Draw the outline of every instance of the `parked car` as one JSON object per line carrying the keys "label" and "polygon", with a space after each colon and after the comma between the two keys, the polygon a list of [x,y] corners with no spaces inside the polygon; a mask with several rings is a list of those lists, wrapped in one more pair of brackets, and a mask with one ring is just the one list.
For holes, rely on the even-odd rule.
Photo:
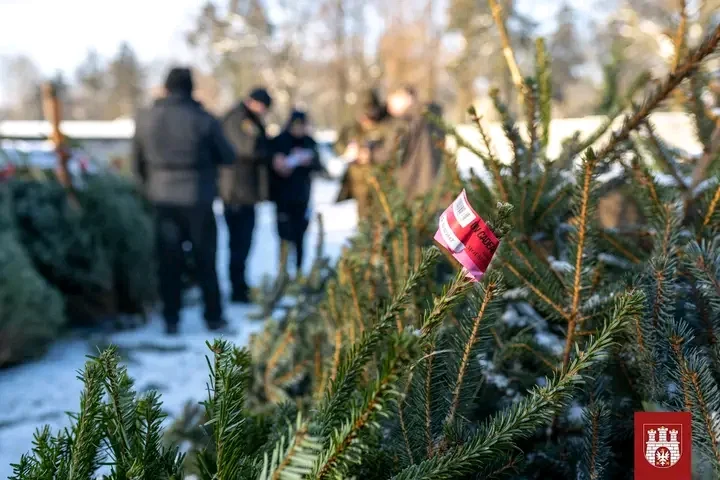
{"label": "parked car", "polygon": [[[13,171],[25,168],[31,168],[41,170],[53,170],[57,165],[57,156],[53,150],[46,148],[34,146],[24,146],[19,148],[12,146],[0,146],[0,169]],[[72,176],[77,176],[83,173],[94,173],[99,170],[98,165],[92,160],[90,156],[80,150],[74,152],[68,163],[68,168]]]}

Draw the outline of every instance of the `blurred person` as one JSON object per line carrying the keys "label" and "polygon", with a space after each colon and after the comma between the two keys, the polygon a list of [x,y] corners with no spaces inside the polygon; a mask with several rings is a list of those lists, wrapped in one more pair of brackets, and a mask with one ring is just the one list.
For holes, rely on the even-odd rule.
{"label": "blurred person", "polygon": [[282,132],[273,141],[274,154],[270,185],[271,198],[276,204],[277,231],[280,239],[291,243],[295,249],[296,271],[296,278],[301,277],[304,254],[304,237],[309,225],[310,215],[309,207],[311,196],[312,172],[322,170],[316,142],[309,134],[309,119],[304,111],[294,110]]}
{"label": "blurred person", "polygon": [[[411,86],[405,86],[394,91],[388,96],[387,105],[388,112],[395,120],[396,126],[393,130],[393,139],[386,143],[382,152],[378,152],[376,156],[379,162],[389,161],[393,154],[396,146],[402,145],[403,149],[395,173],[398,187],[407,194],[408,199],[413,199],[425,194],[435,185],[442,170],[444,143],[444,136],[435,125],[430,123],[424,114],[425,107],[419,100],[415,88]],[[442,110],[438,104],[432,103],[427,106],[427,111],[437,116],[442,116]]]}
{"label": "blurred person", "polygon": [[377,154],[381,152],[386,140],[390,135],[390,117],[385,106],[382,102],[379,93],[374,89],[367,91],[362,106],[362,110],[354,123],[344,128],[339,136],[339,140],[336,145],[336,149],[350,163],[341,183],[341,189],[335,202],[340,202],[351,199],[355,199],[357,204],[358,219],[367,218],[370,212],[370,205],[372,196],[368,179],[372,165],[378,163]]}
{"label": "blurred person", "polygon": [[269,168],[272,161],[272,154],[265,128],[264,118],[272,104],[272,98],[264,88],[254,88],[248,96],[227,113],[223,121],[223,128],[228,138],[235,148],[236,156],[233,165],[221,174],[221,190],[225,208],[224,212],[229,236],[230,261],[229,266],[229,275],[232,287],[231,300],[236,303],[250,303],[249,288],[246,277],[246,265],[251,246],[256,214],[254,205],[269,198]]}
{"label": "blurred person", "polygon": [[218,165],[232,164],[236,155],[223,133],[221,123],[192,98],[193,82],[190,70],[186,68],[172,68],[165,82],[166,95],[156,100],[152,107],[138,114],[133,145],[134,166],[149,198],[155,209],[160,291],[167,334],[177,334],[182,300],[182,276],[185,266],[185,256],[182,243],[189,239],[193,248],[194,273],[201,290],[204,303],[204,316],[207,328],[214,331],[224,329],[228,324],[223,315],[216,269],[217,229],[212,204],[218,193],[217,185]]}

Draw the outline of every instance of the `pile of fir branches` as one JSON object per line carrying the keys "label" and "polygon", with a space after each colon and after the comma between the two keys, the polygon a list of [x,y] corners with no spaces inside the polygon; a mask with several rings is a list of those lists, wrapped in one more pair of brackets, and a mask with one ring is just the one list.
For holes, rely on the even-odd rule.
{"label": "pile of fir branches", "polygon": [[[380,169],[371,181],[382,218],[365,224],[324,282],[327,291],[317,304],[289,310],[283,322],[274,323],[245,350],[217,340],[211,347],[210,379],[200,428],[205,440],[194,454],[194,470],[203,479],[532,479],[561,478],[632,479],[632,412],[653,409],[691,411],[693,422],[693,456],[695,472],[715,479],[720,473],[717,329],[720,324],[720,188],[716,176],[718,148],[711,142],[691,167],[700,181],[693,189],[661,184],[647,161],[661,149],[642,149],[643,142],[656,143],[648,129],[650,114],[671,92],[685,89],[720,42],[720,27],[716,27],[700,45],[688,49],[665,79],[655,84],[638,104],[634,95],[616,109],[623,124],[604,141],[602,129],[590,138],[571,137],[558,159],[547,158],[550,112],[548,57],[539,41],[535,76],[522,78],[508,44],[504,51],[517,88],[525,124],[517,123],[506,106],[495,100],[515,156],[508,166],[497,161],[480,119],[476,120],[485,148],[458,141],[481,157],[493,180],[462,179],[449,167],[442,183],[414,205],[392,186],[392,165]],[[85,377],[86,390],[73,428],[59,434],[40,433],[33,451],[15,466],[17,479],[54,478],[73,471],[72,477],[89,478],[101,463],[111,478],[181,478],[186,465],[176,449],[161,446],[157,395],[138,397],[112,349],[87,364]],[[502,240],[491,269],[479,283],[473,283],[435,247],[427,246],[437,226],[437,214],[461,189]],[[600,199],[619,184],[641,212],[634,224],[615,229],[601,224],[596,213]],[[508,41],[495,0],[490,0],[503,40]],[[698,123],[706,124],[690,101]]]}

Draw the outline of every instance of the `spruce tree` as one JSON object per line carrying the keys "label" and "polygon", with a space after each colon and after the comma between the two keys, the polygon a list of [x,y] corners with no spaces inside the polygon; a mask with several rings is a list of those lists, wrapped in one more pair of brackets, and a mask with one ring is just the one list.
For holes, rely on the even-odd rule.
{"label": "spruce tree", "polygon": [[[718,475],[716,330],[720,311],[720,251],[718,247],[720,188],[712,174],[718,150],[712,148],[696,164],[696,187],[663,186],[651,171],[647,156],[683,156],[655,142],[648,115],[677,88],[685,88],[720,41],[720,27],[716,27],[699,47],[688,51],[665,79],[649,87],[641,104],[628,94],[611,109],[624,120],[607,140],[597,142],[612,123],[610,119],[588,138],[569,138],[558,158],[548,158],[551,89],[550,58],[539,40],[534,75],[522,77],[509,45],[505,52],[522,110],[516,121],[497,95],[494,99],[514,154],[509,166],[498,161],[481,119],[474,119],[485,147],[479,149],[458,137],[458,143],[474,150],[491,174],[491,181],[459,178],[450,155],[444,177],[426,196],[411,204],[392,184],[393,163],[376,169],[370,180],[379,214],[374,222],[364,222],[334,268],[318,269],[321,287],[297,303],[242,350],[220,340],[210,345],[208,396],[200,428],[206,437],[195,453],[194,471],[203,479],[398,479],[553,478],[621,479],[632,477],[632,412],[650,409],[689,410],[693,418],[693,448],[697,471]],[[101,459],[108,460],[111,478],[178,478],[182,457],[156,442],[161,428],[146,410],[130,407],[139,403],[112,349],[89,362],[84,376],[87,390],[72,429],[58,435],[40,434],[42,445],[16,465],[16,479],[55,478],[44,465],[88,479]],[[470,282],[448,253],[430,244],[439,213],[462,189],[502,242],[489,271],[478,283]],[[608,174],[626,187],[642,209],[642,221],[623,230],[602,228],[595,213]],[[496,15],[502,39],[506,37],[501,15]],[[107,444],[113,456],[102,458]],[[150,443],[150,456],[139,446]],[[707,124],[697,112],[698,126]]]}

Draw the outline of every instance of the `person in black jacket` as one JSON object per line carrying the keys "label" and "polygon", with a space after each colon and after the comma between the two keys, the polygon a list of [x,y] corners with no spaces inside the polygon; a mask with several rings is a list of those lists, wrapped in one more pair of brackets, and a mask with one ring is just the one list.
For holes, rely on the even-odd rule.
{"label": "person in black jacket", "polygon": [[190,70],[186,68],[174,68],[169,72],[165,85],[168,95],[155,101],[152,107],[138,114],[133,142],[133,153],[135,168],[148,198],[155,207],[160,291],[166,328],[169,334],[177,333],[181,308],[182,288],[181,278],[185,263],[182,241],[189,239],[193,247],[196,277],[202,291],[205,308],[204,315],[209,330],[218,330],[228,326],[223,314],[216,270],[217,229],[212,204],[218,194],[217,185],[218,165],[232,164],[236,155],[225,137],[219,122],[192,98],[193,82]]}
{"label": "person in black jacket", "polygon": [[316,143],[308,133],[308,119],[306,113],[298,110],[292,112],[285,128],[273,141],[274,158],[271,174],[271,198],[276,204],[277,229],[280,239],[291,243],[295,249],[296,275],[301,276],[303,260],[303,247],[305,233],[309,225],[309,205],[311,194],[312,171],[322,170]]}
{"label": "person in black jacket", "polygon": [[225,206],[225,218],[229,235],[230,262],[229,273],[232,286],[232,301],[242,303],[250,302],[248,285],[246,279],[246,262],[250,251],[255,221],[255,204],[268,199],[269,191],[269,169],[272,156],[263,118],[273,102],[266,89],[256,88],[226,115],[223,121],[224,131],[234,147],[237,155],[234,164],[221,173],[221,193]]}

